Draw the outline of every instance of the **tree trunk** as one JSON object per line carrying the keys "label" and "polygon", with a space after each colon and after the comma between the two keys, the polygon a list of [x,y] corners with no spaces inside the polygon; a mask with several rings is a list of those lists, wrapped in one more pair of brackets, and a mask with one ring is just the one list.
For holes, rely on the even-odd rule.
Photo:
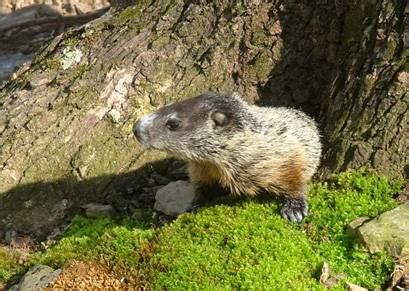
{"label": "tree trunk", "polygon": [[[323,99],[323,117],[321,121],[328,146],[324,165],[327,170],[337,171],[364,166],[368,168],[372,168],[383,174],[395,177],[408,177],[409,155],[408,151],[409,141],[409,117],[408,113],[409,97],[408,93],[409,83],[408,49],[409,45],[409,14],[404,15],[405,7],[405,1],[379,1],[372,3],[363,4],[358,1],[345,12],[345,27],[341,37],[343,45],[339,56],[340,60],[334,80],[330,87],[330,93],[327,98]],[[354,11],[354,15],[348,15],[348,11]],[[406,33],[406,42],[403,38]]]}
{"label": "tree trunk", "polygon": [[156,152],[144,152],[133,138],[131,128],[137,118],[168,102],[193,96],[206,90],[237,91],[249,101],[265,105],[288,105],[300,107],[316,117],[320,123],[326,147],[322,173],[366,165],[392,176],[402,177],[407,160],[407,104],[407,67],[403,40],[404,20],[404,5],[400,2],[322,1],[220,1],[221,2],[187,1],[143,1],[122,11],[112,12],[93,22],[57,37],[31,64],[20,71],[15,79],[8,82],[0,94],[0,232],[10,230],[43,236],[78,209],[80,205],[89,201],[105,201],[126,192],[133,198],[155,191],[151,179],[173,171],[174,163],[157,161],[154,168],[142,165],[163,159],[164,155]]}
{"label": "tree trunk", "polygon": [[290,15],[282,17],[282,36],[284,44],[285,58],[281,58],[281,64],[274,67],[267,85],[262,90],[265,105],[298,105],[316,117],[321,126],[325,148],[321,172],[324,177],[330,172],[362,167],[375,169],[379,172],[394,177],[408,177],[407,167],[409,163],[408,108],[409,67],[407,62],[409,42],[409,6],[405,15],[405,1],[349,1],[325,5],[319,9],[296,4],[289,8]]}

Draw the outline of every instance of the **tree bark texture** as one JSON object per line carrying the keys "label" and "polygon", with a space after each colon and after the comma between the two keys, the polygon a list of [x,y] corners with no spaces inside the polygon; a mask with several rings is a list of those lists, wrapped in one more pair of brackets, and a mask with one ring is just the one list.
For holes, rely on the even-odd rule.
{"label": "tree bark texture", "polygon": [[403,38],[408,19],[403,1],[306,1],[186,1],[142,1],[124,10],[111,12],[98,19],[59,36],[35,58],[31,65],[23,67],[14,79],[9,81],[0,93],[0,232],[10,230],[42,236],[48,233],[82,204],[91,201],[106,201],[109,193],[124,192],[136,197],[152,185],[152,173],[165,175],[174,170],[174,162],[160,162],[164,155],[157,152],[144,152],[132,137],[132,124],[141,116],[168,102],[184,99],[207,90],[241,93],[248,101],[264,105],[288,105],[302,108],[314,116],[320,125],[326,146],[322,174],[365,165],[395,177],[402,177],[408,161],[408,80],[407,49]]}
{"label": "tree bark texture", "polygon": [[372,168],[385,175],[397,177],[409,177],[409,155],[408,151],[409,141],[409,117],[408,113],[409,97],[409,66],[408,62],[409,50],[409,10],[406,1],[377,1],[363,4],[358,0],[353,8],[354,14],[349,15],[347,11],[343,12],[345,21],[343,34],[341,34],[342,46],[338,57],[340,61],[336,69],[336,73],[329,88],[330,92],[328,98],[322,99],[321,124],[328,144],[324,164],[329,170],[337,171],[364,166],[368,168]]}

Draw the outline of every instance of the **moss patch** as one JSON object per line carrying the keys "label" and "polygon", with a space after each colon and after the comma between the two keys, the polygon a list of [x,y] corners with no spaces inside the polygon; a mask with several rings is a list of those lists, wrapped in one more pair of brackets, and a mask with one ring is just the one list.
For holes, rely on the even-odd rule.
{"label": "moss patch", "polygon": [[31,263],[40,263],[58,267],[66,263],[71,260],[98,259],[110,264],[114,264],[124,268],[137,266],[139,261],[139,253],[143,245],[148,243],[148,240],[153,238],[153,230],[148,229],[144,221],[136,222],[127,217],[122,219],[116,220],[107,218],[95,219],[89,219],[77,216],[73,220],[60,242],[43,253],[39,253],[33,256]]}
{"label": "moss patch", "polygon": [[244,288],[265,289],[272,286],[278,289],[295,289],[311,287],[319,288],[319,282],[313,278],[319,263],[306,236],[293,225],[285,221],[275,214],[278,210],[276,204],[261,204],[247,201],[233,206],[221,205],[203,210],[196,214],[184,214],[174,223],[166,227],[161,231],[152,261],[156,269],[152,279],[154,289],[162,287],[166,289],[200,289],[207,288],[216,290],[221,289],[235,289]]}
{"label": "moss patch", "polygon": [[371,255],[362,248],[356,245],[352,237],[347,234],[346,227],[350,222],[359,217],[365,216],[374,217],[381,213],[394,208],[397,204],[393,197],[400,190],[401,184],[396,181],[390,181],[384,177],[380,177],[360,171],[355,173],[347,172],[336,176],[330,181],[314,185],[310,193],[310,206],[313,212],[308,218],[304,226],[307,230],[307,234],[316,253],[323,260],[328,261],[334,273],[343,273],[347,275],[346,280],[372,289],[385,282],[389,277],[392,266],[392,259],[384,253]]}
{"label": "moss patch", "polygon": [[323,288],[319,284],[319,271],[324,261],[328,262],[333,273],[338,274],[343,273],[346,277],[334,288],[344,290],[343,282],[348,281],[369,288],[378,287],[388,279],[392,268],[392,259],[384,253],[371,255],[355,244],[353,240],[346,232],[346,225],[359,216],[373,217],[396,206],[393,196],[400,188],[400,184],[375,175],[358,172],[338,175],[328,182],[315,184],[310,192],[311,215],[301,226],[284,221],[278,214],[279,210],[276,202],[244,200],[230,206],[221,205],[205,209],[196,214],[184,214],[174,223],[164,228],[159,234],[152,262],[155,267],[152,279],[153,287],[200,289],[209,286],[213,289],[224,288],[246,288],[267,289],[273,286],[279,289],[292,289]]}
{"label": "moss patch", "polygon": [[117,19],[119,25],[123,25],[128,22],[137,20],[143,15],[142,12],[148,7],[149,7],[152,2],[153,1],[147,0],[143,0],[145,1],[139,1],[134,5],[130,6],[125,9],[124,9],[118,14]]}
{"label": "moss patch", "polygon": [[[333,276],[341,273],[346,276],[335,286],[334,290],[343,290],[346,281],[372,289],[379,287],[389,278],[393,265],[392,259],[384,253],[372,255],[356,244],[346,231],[347,224],[359,216],[375,216],[396,206],[394,195],[401,189],[401,183],[363,172],[348,172],[336,176],[327,182],[313,184],[309,194],[311,214],[301,225],[290,223],[279,217],[279,203],[266,197],[255,200],[226,198],[223,203],[202,208],[196,213],[186,213],[165,227],[157,229],[149,228],[150,213],[136,221],[129,218],[111,219],[104,218],[94,220],[76,216],[60,241],[45,251],[32,256],[30,264],[43,263],[58,267],[74,259],[87,260],[99,260],[128,274],[133,274],[141,284],[155,288],[176,289],[219,289],[244,288],[267,289],[273,286],[279,289],[323,289],[319,282],[320,270],[324,262],[328,262]],[[12,267],[13,258],[0,262],[0,280],[7,280],[14,271]]]}
{"label": "moss patch", "polygon": [[14,252],[9,249],[4,248],[0,246],[0,289],[2,289],[2,284],[9,280],[11,276],[15,274],[15,273],[19,273],[23,268],[22,267],[18,262],[18,257],[17,253]]}

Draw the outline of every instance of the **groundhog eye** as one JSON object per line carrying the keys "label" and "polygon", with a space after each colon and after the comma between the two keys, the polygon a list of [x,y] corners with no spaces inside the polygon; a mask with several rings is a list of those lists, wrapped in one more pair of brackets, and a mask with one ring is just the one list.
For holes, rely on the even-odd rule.
{"label": "groundhog eye", "polygon": [[174,119],[169,119],[166,123],[166,127],[170,130],[174,130],[178,129],[181,125],[181,124],[180,120]]}

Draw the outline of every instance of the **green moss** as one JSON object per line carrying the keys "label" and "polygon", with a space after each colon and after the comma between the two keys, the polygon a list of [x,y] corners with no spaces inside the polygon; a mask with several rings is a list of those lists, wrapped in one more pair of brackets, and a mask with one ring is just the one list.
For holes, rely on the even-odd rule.
{"label": "green moss", "polygon": [[81,39],[77,37],[70,37],[64,40],[64,47],[67,47],[74,48],[80,45],[81,43]]}
{"label": "green moss", "polygon": [[[69,72],[70,76],[69,78],[73,81],[74,81],[77,79],[78,79],[82,78],[85,73],[90,69],[90,66],[87,64],[82,64],[77,66]],[[87,87],[86,89],[88,89]]]}
{"label": "green moss", "polygon": [[77,216],[73,220],[70,226],[60,241],[54,246],[42,253],[34,255],[31,261],[33,263],[40,263],[58,267],[73,259],[97,259],[102,260],[108,263],[129,267],[135,267],[139,261],[139,252],[142,245],[148,242],[153,236],[153,230],[147,229],[145,221],[135,222],[128,218],[117,220],[106,218],[94,219],[89,219]]}
{"label": "green moss", "polygon": [[0,246],[0,290],[2,287],[2,283],[4,283],[13,275],[21,271],[23,267],[18,263],[18,258],[17,254],[9,249],[4,248]]}
{"label": "green moss", "polygon": [[288,223],[277,215],[277,206],[273,204],[261,204],[253,202],[246,202],[231,206],[224,205],[208,208],[196,214],[184,214],[173,224],[166,227],[160,232],[156,250],[152,260],[157,270],[153,275],[153,288],[178,289],[219,289],[244,288],[267,289],[272,286],[277,289],[292,289],[312,287],[320,289],[318,281],[314,279],[314,273],[319,266],[318,261],[306,237],[295,226]]}
{"label": "green moss", "polygon": [[137,18],[139,18],[140,14],[140,9],[137,8],[139,7],[131,6],[121,11],[117,18],[118,21],[123,24],[130,20]]}
{"label": "green moss", "polygon": [[142,1],[137,1],[136,5],[132,6],[130,6],[120,12],[117,17],[118,24],[122,25],[128,22],[133,20],[137,20],[141,17],[143,10],[147,7],[149,7],[152,2],[153,1],[146,0]]}
{"label": "green moss", "polygon": [[18,76],[18,78],[14,79],[9,79],[0,84],[0,106],[2,106],[3,102],[2,100],[8,95],[15,89],[19,88],[23,88],[27,86],[29,82],[29,72],[26,72]]}
{"label": "green moss", "polygon": [[158,50],[162,49],[169,43],[170,39],[170,35],[168,34],[160,34],[162,35],[158,35],[156,39],[152,41],[151,46],[152,49],[154,50]]}
{"label": "green moss", "polygon": [[270,72],[270,69],[273,64],[273,61],[270,54],[266,53],[262,53],[257,56],[248,64],[249,66],[249,77],[253,80],[262,80],[260,81],[267,80],[267,79]]}
{"label": "green moss", "polygon": [[330,234],[334,236],[343,234],[343,226],[350,221],[361,216],[368,216],[373,217],[398,205],[393,198],[393,195],[399,191],[401,184],[399,181],[391,181],[384,177],[362,171],[356,172],[346,172],[335,176],[327,182],[314,184],[310,192],[310,205],[312,209],[312,215],[308,220],[321,230],[327,225],[332,225]]}
{"label": "green moss", "polygon": [[258,46],[263,44],[267,37],[266,34],[265,30],[261,27],[255,29],[252,35],[251,36],[251,43],[254,45]]}
{"label": "green moss", "polygon": [[51,70],[58,70],[60,67],[60,60],[58,57],[54,56],[52,57],[46,57],[41,60],[39,66],[44,70],[48,69]]}
{"label": "green moss", "polygon": [[[67,104],[73,107],[78,109],[89,108],[94,105],[99,96],[99,92],[91,86],[86,86],[78,88],[74,88],[69,99],[67,100]],[[85,65],[80,65],[77,72],[76,68],[70,69],[70,74],[71,74],[70,78],[74,80],[78,78],[82,78],[86,72],[90,68]]]}
{"label": "green moss", "polygon": [[275,202],[267,204],[259,201],[243,201],[233,206],[222,205],[205,209],[197,214],[187,214],[180,216],[176,222],[166,227],[159,233],[156,249],[152,259],[156,269],[152,272],[152,281],[154,286],[169,289],[185,288],[192,289],[208,287],[212,288],[248,288],[265,289],[273,286],[279,289],[293,289],[320,288],[318,271],[324,261],[328,261],[333,274],[344,273],[347,277],[334,288],[343,290],[343,281],[349,281],[370,288],[375,288],[386,281],[392,268],[392,259],[385,254],[371,255],[355,244],[346,232],[346,225],[358,216],[374,216],[395,206],[393,196],[400,188],[400,184],[369,174],[358,172],[338,175],[331,181],[314,185],[310,194],[311,215],[302,226],[285,222],[278,214],[278,208]]}
{"label": "green moss", "polygon": [[[343,290],[345,280],[372,289],[379,287],[389,278],[393,266],[392,258],[383,253],[371,255],[354,241],[346,232],[346,226],[354,219],[363,216],[373,217],[398,205],[393,197],[401,188],[401,183],[359,171],[339,174],[326,182],[313,184],[309,194],[311,214],[302,224],[293,224],[280,218],[278,201],[265,198],[255,200],[230,198],[224,199],[224,203],[201,208],[197,213],[183,214],[175,221],[160,229],[149,229],[150,212],[138,222],[126,217],[115,219],[102,218],[96,220],[76,217],[60,241],[45,251],[34,255],[29,263],[43,263],[58,267],[73,259],[83,259],[102,260],[110,265],[119,266],[124,270],[135,272],[155,288],[176,289],[270,289],[273,285],[275,289],[316,290],[323,289],[319,282],[320,270],[324,261],[328,262],[333,276],[342,273],[346,276],[332,289]],[[0,275],[7,279],[14,271],[11,266],[13,259],[0,263]]]}
{"label": "green moss", "polygon": [[401,186],[400,182],[390,181],[386,178],[360,171],[358,172],[347,172],[336,176],[328,182],[313,185],[310,195],[310,205],[312,213],[307,220],[308,234],[316,252],[323,260],[327,260],[334,272],[347,274],[347,280],[369,288],[374,288],[385,282],[389,276],[393,260],[384,253],[371,255],[356,245],[353,239],[346,232],[346,227],[348,223],[359,217],[365,216],[374,217],[381,213],[391,209],[397,205],[393,197],[399,190]]}

